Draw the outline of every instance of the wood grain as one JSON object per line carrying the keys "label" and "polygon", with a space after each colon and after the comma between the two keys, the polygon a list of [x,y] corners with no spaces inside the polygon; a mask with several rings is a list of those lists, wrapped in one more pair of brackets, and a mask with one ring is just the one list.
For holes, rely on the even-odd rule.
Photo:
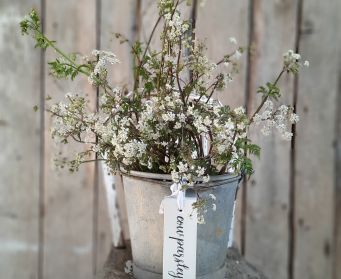
{"label": "wood grain", "polygon": [[[136,30],[137,32],[140,31],[139,37],[142,42],[148,42],[150,35],[155,24],[158,18],[159,17],[157,8],[156,1],[150,0],[141,0],[141,27]],[[151,48],[153,49],[160,50],[161,46],[160,40],[159,36],[162,29],[163,24],[161,21],[157,28],[150,44]]]}
{"label": "wood grain", "polygon": [[[78,172],[72,174],[65,170],[57,170],[54,165],[55,154],[60,151],[69,157],[84,148],[76,144],[65,146],[54,144],[50,136],[51,118],[47,113],[46,120],[46,147],[45,156],[46,164],[45,168],[46,194],[45,201],[46,205],[45,238],[44,278],[83,278],[81,279],[92,278],[93,266],[93,244],[93,208],[94,164],[83,165]],[[85,0],[81,4],[77,1],[57,1],[47,0],[46,5],[46,33],[51,39],[56,40],[61,48],[67,52],[77,52],[88,54],[96,47],[95,29],[96,25],[95,18],[95,1]],[[72,83],[62,80],[55,80],[50,76],[46,75],[46,94],[52,97],[54,101],[63,100],[64,93],[71,92],[83,94],[87,93],[92,101],[92,106],[94,110],[96,97],[94,89],[90,86],[85,78],[79,78]],[[56,54],[50,51],[47,55],[47,60],[55,58]]]}
{"label": "wood grain", "polygon": [[113,86],[128,86],[133,77],[132,76],[132,61],[130,47],[127,43],[121,44],[119,40],[115,38],[115,33],[119,33],[121,34],[131,41],[133,38],[133,21],[134,5],[136,1],[128,0],[123,2],[118,0],[111,1],[109,0],[102,0],[101,40],[101,45],[102,49],[107,49],[113,51],[121,62],[118,66],[114,66],[109,76]]}
{"label": "wood grain", "polygon": [[[296,164],[296,224],[295,278],[332,278],[334,247],[334,224],[335,166],[335,146],[336,134],[335,129],[336,99],[340,92],[338,87],[340,74],[340,46],[337,42],[341,39],[339,30],[340,22],[340,2],[331,0],[322,2],[315,0],[304,1],[302,33],[300,44],[300,51],[304,57],[310,60],[310,68],[300,75],[298,86],[298,100],[297,109],[301,119],[297,127]],[[334,263],[339,265],[339,261]]]}
{"label": "wood grain", "polygon": [[[229,40],[230,37],[235,37],[237,40],[239,45],[246,46],[248,41],[248,1],[244,0],[238,2],[230,0],[226,1],[222,0],[212,0],[203,7],[198,6],[198,12],[196,29],[197,39],[205,41],[207,48],[207,57],[213,62],[218,62],[226,54],[230,53],[235,50],[235,45],[231,44]],[[244,54],[240,67],[240,73],[227,89],[221,92],[218,92],[215,97],[233,108],[245,105],[245,91],[246,57]]]}
{"label": "wood grain", "polygon": [[1,149],[0,166],[0,278],[25,278],[29,279],[37,277],[39,238],[38,234],[39,178],[40,150],[40,135],[41,131],[40,112],[33,112],[33,106],[40,104],[40,53],[34,49],[31,38],[21,36],[19,27],[19,23],[24,15],[33,7],[40,11],[40,0],[31,0],[20,3],[4,0],[0,2],[0,57],[1,61],[0,74],[0,142]]}
{"label": "wood grain", "polygon": [[[247,184],[246,236],[245,241],[245,258],[258,267],[263,268],[265,274],[271,278],[284,279],[288,277],[288,242],[289,238],[288,221],[290,178],[290,142],[284,140],[276,133],[267,137],[263,136],[259,130],[251,130],[251,139],[262,148],[260,160],[255,159],[255,173]],[[276,1],[270,2],[257,0],[253,2],[252,44],[254,49],[250,62],[250,73],[248,99],[248,108],[252,115],[259,104],[261,96],[256,96],[257,88],[269,81],[274,81],[282,68],[282,56],[284,52],[295,47],[296,27],[297,1]],[[293,92],[293,79],[286,76],[281,83],[282,94],[281,103],[292,104]]]}

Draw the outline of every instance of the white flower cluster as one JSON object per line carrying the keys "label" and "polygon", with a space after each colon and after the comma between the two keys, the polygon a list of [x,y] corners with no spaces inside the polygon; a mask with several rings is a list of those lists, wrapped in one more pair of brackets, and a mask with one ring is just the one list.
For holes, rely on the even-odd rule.
{"label": "white flower cluster", "polygon": [[[217,91],[225,89],[239,71],[240,59],[245,50],[234,37],[228,39],[235,51],[225,55],[215,62],[209,61],[204,43],[199,41],[191,21],[182,19],[179,5],[184,1],[166,0],[157,0],[160,17],[153,30],[162,22],[163,26],[160,37],[160,49],[153,49],[151,42],[155,31],[152,32],[146,44],[138,41],[130,44],[128,39],[116,32],[115,36],[120,42],[129,44],[135,62],[133,84],[125,85],[121,88],[112,88],[108,79],[109,66],[120,63],[115,54],[109,51],[93,50],[91,55],[86,57],[80,62],[79,56],[66,54],[53,42],[43,36],[36,36],[40,31],[39,19],[33,11],[21,24],[23,34],[31,33],[40,48],[52,47],[63,57],[49,63],[51,71],[57,78],[69,78],[73,80],[76,76],[84,74],[92,85],[96,86],[100,97],[99,104],[94,113],[86,98],[71,94],[66,94],[66,102],[53,105],[50,110],[54,119],[53,138],[65,144],[72,140],[83,144],[86,150],[77,154],[71,162],[63,161],[73,172],[82,163],[93,161],[95,151],[96,157],[106,161],[110,171],[115,172],[122,170],[170,174],[175,182],[180,182],[185,187],[191,187],[198,183],[208,182],[212,176],[230,173],[243,173],[249,175],[253,173],[251,155],[260,155],[260,148],[246,136],[251,124],[261,125],[262,134],[269,135],[274,128],[288,141],[292,136],[290,125],[300,120],[291,107],[283,105],[275,108],[272,101],[278,101],[282,93],[277,85],[283,73],[297,74],[301,66],[310,66],[308,61],[302,62],[300,55],[291,50],[283,54],[283,64],[279,75],[273,83],[269,82],[258,88],[257,92],[263,94],[263,99],[251,120],[243,107],[231,108],[213,99]],[[203,209],[206,204],[216,209],[215,197],[213,195],[203,200],[198,199],[195,209]]]}
{"label": "white flower cluster", "polygon": [[[99,157],[105,158],[110,169],[114,172],[122,169],[171,174],[174,182],[184,183],[186,188],[198,183],[209,182],[210,176],[233,172],[253,174],[251,155],[259,155],[260,149],[247,138],[248,129],[252,123],[261,126],[262,134],[269,135],[274,127],[288,141],[292,136],[290,125],[300,120],[291,107],[283,105],[275,108],[272,100],[278,100],[281,95],[277,82],[284,72],[296,73],[302,65],[301,56],[290,50],[284,54],[284,63],[281,73],[274,83],[268,83],[259,90],[266,102],[262,102],[253,118],[249,119],[243,107],[231,108],[213,99],[214,93],[226,87],[238,72],[239,61],[244,49],[238,46],[238,40],[232,36],[229,40],[235,51],[225,55],[217,63],[212,63],[205,54],[205,45],[196,40],[192,41],[189,22],[182,19],[177,5],[181,2],[170,0],[158,0],[160,16],[164,17],[164,28],[161,35],[162,49],[157,50],[138,42],[132,47],[137,61],[133,87],[112,88],[107,80],[108,66],[120,62],[112,52],[95,50],[80,67],[92,71],[89,77],[90,82],[98,87],[101,95],[97,112],[89,112],[86,99],[70,94],[66,94],[67,102],[52,106],[51,111],[55,118],[54,137],[66,144],[70,139],[86,144],[90,152],[97,152]],[[74,166],[81,162],[83,155],[79,155]],[[215,210],[215,202],[211,206]],[[308,66],[307,61],[302,64]]]}
{"label": "white flower cluster", "polygon": [[95,77],[104,73],[106,73],[107,69],[107,64],[111,64],[112,65],[120,63],[115,54],[109,51],[97,50],[92,50],[92,55],[99,59],[95,66],[93,71],[88,78],[89,83],[93,85],[93,84],[97,83],[95,82],[96,78]]}
{"label": "white flower cluster", "polygon": [[[302,66],[301,59],[301,55],[297,53],[296,54],[293,50],[289,50],[283,54],[284,64],[285,69],[289,72],[296,73],[298,72],[300,66]],[[309,61],[305,60],[307,61],[304,61],[303,66],[308,67],[309,67]]]}
{"label": "white flower cluster", "polygon": [[167,23],[170,29],[170,30],[167,34],[169,40],[172,41],[177,41],[179,37],[180,37],[189,29],[189,25],[188,22],[184,22],[180,17],[180,14],[176,12],[174,13],[169,13],[165,14],[166,23]]}
{"label": "white flower cluster", "polygon": [[210,61],[207,56],[202,53],[202,49],[203,47],[201,44],[197,43],[192,50],[192,54],[188,57],[185,60],[188,65],[190,70],[197,72],[202,78],[202,85],[207,85],[207,82],[212,79],[213,71],[217,69],[217,64]]}
{"label": "white flower cluster", "polygon": [[198,224],[205,224],[205,216],[209,209],[210,210],[216,211],[217,207],[216,203],[216,199],[217,199],[215,195],[211,193],[210,193],[207,195],[206,193],[204,197],[200,197],[195,204],[194,207],[197,213],[197,220]]}
{"label": "white flower cluster", "polygon": [[[193,163],[182,161],[177,162],[177,158],[173,155],[177,150],[182,148],[182,142],[183,128],[192,126],[193,131],[198,137],[191,148],[191,159],[196,160],[205,154],[208,154],[208,150],[204,151],[196,150],[206,140],[212,136],[214,140],[211,143],[211,155],[216,154],[217,158],[211,162],[215,168],[221,168],[222,163],[227,154],[232,152],[231,161],[239,157],[235,144],[237,140],[246,138],[246,126],[247,122],[244,108],[238,108],[233,111],[226,111],[222,105],[216,101],[211,101],[207,103],[204,99],[199,102],[193,97],[194,103],[185,108],[181,99],[180,92],[173,91],[163,98],[153,97],[144,101],[138,120],[131,117],[122,117],[119,110],[113,110],[117,115],[111,120],[112,128],[106,124],[101,125],[97,124],[96,131],[100,135],[100,139],[108,140],[108,130],[115,132],[110,134],[110,139],[113,149],[112,153],[116,158],[120,158],[126,167],[137,162],[151,169],[154,164],[160,165],[160,157],[150,156],[150,147],[153,146],[163,153],[163,159],[165,164],[170,164],[173,180],[178,183],[181,180],[187,181],[189,186],[193,185],[197,178],[203,178],[204,181],[208,181],[207,168],[202,164]],[[139,141],[133,139],[139,138]],[[197,152],[203,152],[201,155]],[[169,138],[173,138],[170,142]]]}
{"label": "white flower cluster", "polygon": [[181,181],[185,182],[187,186],[193,186],[197,178],[203,178],[201,179],[205,182],[209,182],[209,177],[206,173],[206,171],[205,167],[198,166],[192,165],[191,166],[187,163],[185,163],[181,161],[176,166],[176,170],[173,170],[171,174],[172,174],[172,179],[173,181],[178,183]]}
{"label": "white flower cluster", "polygon": [[267,100],[264,105],[262,114],[255,114],[254,119],[255,124],[258,125],[263,124],[261,131],[264,135],[271,135],[273,128],[277,129],[281,135],[283,139],[287,140],[291,139],[293,135],[291,131],[291,124],[298,123],[299,119],[298,115],[294,113],[292,107],[282,105],[278,108],[274,110],[274,106],[273,101]]}
{"label": "white flower cluster", "polygon": [[60,102],[50,107],[50,111],[53,115],[58,116],[53,119],[53,127],[51,131],[53,137],[57,142],[62,140],[70,135],[78,132],[82,132],[85,128],[86,125],[80,116],[85,112],[85,106],[86,102],[84,98],[77,96],[79,95],[74,95],[68,92],[65,97],[72,101],[67,103]]}

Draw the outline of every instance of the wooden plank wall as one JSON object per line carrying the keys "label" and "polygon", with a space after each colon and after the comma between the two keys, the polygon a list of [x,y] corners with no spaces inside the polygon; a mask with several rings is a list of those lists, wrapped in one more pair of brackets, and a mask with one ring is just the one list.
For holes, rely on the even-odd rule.
{"label": "wooden plank wall", "polygon": [[[0,5],[0,55],[2,62],[0,73],[1,84],[0,89],[0,128],[2,152],[0,159],[0,187],[1,191],[0,210],[0,278],[92,278],[97,269],[102,266],[110,250],[112,241],[107,212],[105,194],[96,172],[94,164],[84,165],[77,174],[56,170],[53,160],[60,149],[63,153],[74,152],[80,147],[75,146],[69,147],[56,145],[50,138],[51,121],[49,115],[44,113],[44,107],[48,105],[44,98],[51,96],[55,101],[61,100],[64,92],[87,93],[91,96],[93,110],[96,103],[96,93],[85,80],[78,79],[75,83],[54,80],[48,73],[45,63],[56,55],[52,50],[45,53],[35,49],[32,39],[21,37],[18,25],[23,16],[34,8],[42,15],[45,32],[67,51],[76,51],[86,54],[97,47],[100,38],[96,34],[100,21],[99,14],[114,20],[109,11],[100,11],[100,1],[75,1],[30,0],[26,1],[2,1]],[[39,112],[32,111],[35,105],[39,106]]]}
{"label": "wooden plank wall", "polygon": [[[98,225],[93,223],[97,219],[93,219],[93,210],[95,210],[96,197],[95,168],[94,164],[83,165],[78,172],[74,174],[64,170],[55,170],[53,159],[56,153],[62,148],[63,155],[68,153],[72,154],[79,150],[78,144],[67,146],[55,145],[51,139],[49,133],[51,125],[51,118],[47,112],[46,118],[45,180],[45,207],[44,258],[44,265],[43,276],[49,278],[59,278],[61,269],[65,278],[91,278],[96,267],[93,262],[96,252],[96,243],[93,238],[93,226]],[[61,48],[67,51],[74,51],[87,54],[96,48],[96,9],[95,2],[90,0],[84,1],[79,6],[76,1],[66,1],[46,1],[46,11],[45,18],[46,34],[58,42]],[[73,82],[59,81],[49,77],[49,73],[45,71],[46,78],[45,95],[50,96],[56,101],[63,101],[63,92],[69,92],[83,94],[88,94],[94,108],[96,100],[96,93],[84,78],[80,78]],[[50,60],[54,58],[56,54],[49,50],[45,59]],[[87,15],[85,21],[83,15]]]}
{"label": "wooden plank wall", "polygon": [[[288,248],[289,232],[288,213],[290,209],[289,193],[290,189],[290,142],[283,140],[276,132],[266,138],[258,131],[251,130],[251,138],[262,147],[261,159],[256,161],[255,168],[255,173],[245,186],[247,189],[245,226],[246,224],[245,249],[245,255],[247,259],[257,266],[267,266],[266,274],[271,278],[285,279],[288,275],[288,259]],[[247,102],[248,110],[253,113],[261,102],[261,96],[255,94],[259,86],[274,80],[281,70],[282,62],[282,54],[289,49],[295,49],[297,13],[297,1],[271,1],[271,2],[256,0],[251,6],[252,20],[250,27],[250,42],[253,46],[254,50],[250,57],[249,71],[250,71]],[[280,85],[283,93],[282,102],[292,105],[294,78],[286,76]]]}
{"label": "wooden plank wall", "polygon": [[[252,45],[254,51],[243,59],[243,69],[228,91],[220,93],[222,101],[234,107],[244,105],[250,113],[259,100],[255,93],[258,86],[269,80],[273,80],[280,66],[283,52],[290,48],[299,50],[312,66],[303,72],[298,79],[288,78],[282,82],[284,101],[295,106],[301,118],[293,142],[284,142],[275,135],[265,138],[252,131],[252,138],[263,147],[261,161],[256,161],[254,177],[243,184],[238,200],[235,241],[247,259],[272,279],[341,279],[341,221],[338,215],[341,211],[341,147],[340,47],[341,37],[339,32],[341,0],[317,1],[290,0],[280,1],[250,0],[208,0],[204,9],[197,5],[194,13],[188,8],[184,8],[184,13],[194,15],[197,25],[197,38],[206,40],[209,48],[208,57],[215,60],[230,49],[229,37],[234,35],[242,45]],[[87,165],[75,174],[55,170],[52,160],[54,153],[61,149],[49,139],[50,118],[43,111],[45,97],[49,95],[58,101],[66,91],[86,92],[90,94],[95,108],[96,92],[81,78],[72,84],[51,79],[44,65],[46,61],[54,56],[54,52],[39,53],[28,38],[21,38],[17,26],[20,19],[33,6],[44,16],[45,32],[68,51],[87,53],[97,47],[114,50],[122,61],[120,69],[113,72],[113,84],[131,81],[129,70],[132,64],[128,48],[117,43],[112,32],[123,32],[129,39],[137,38],[139,30],[141,39],[146,39],[157,16],[153,0],[106,1],[44,0],[15,1],[3,0],[0,4],[0,55],[2,63],[0,69],[0,145],[3,149],[0,159],[0,278],[90,278],[104,262],[112,241],[106,204],[105,191],[95,165]],[[63,153],[74,151],[78,146],[64,147]],[[40,107],[39,113],[33,113],[32,108],[37,103]]]}
{"label": "wooden plank wall", "polygon": [[[297,84],[298,99],[297,104],[297,110],[301,117],[301,121],[297,128],[297,139],[295,159],[295,198],[296,202],[295,211],[295,239],[296,237],[294,278],[331,278],[333,274],[333,260],[335,252],[335,237],[334,220],[340,220],[340,211],[334,212],[335,194],[340,194],[334,190],[337,182],[336,176],[341,170],[335,168],[336,141],[337,137],[336,130],[337,99],[340,94],[340,43],[341,35],[338,29],[341,22],[340,14],[341,6],[340,1],[329,0],[322,3],[317,0],[303,1],[302,14],[302,32],[299,43],[299,49],[311,62],[311,66],[308,72],[300,77]],[[336,278],[340,278],[341,274],[335,274]],[[340,262],[335,261],[335,265],[339,266]]]}

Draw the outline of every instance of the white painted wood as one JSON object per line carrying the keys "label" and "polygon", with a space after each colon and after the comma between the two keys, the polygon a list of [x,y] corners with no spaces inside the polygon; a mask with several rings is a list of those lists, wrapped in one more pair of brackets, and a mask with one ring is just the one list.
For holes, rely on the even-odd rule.
{"label": "white painted wood", "polygon": [[103,184],[105,191],[107,202],[107,208],[109,215],[111,229],[112,235],[112,244],[116,247],[124,247],[123,228],[122,229],[119,213],[119,209],[117,203],[117,195],[115,189],[115,178],[110,172],[104,162],[103,164],[102,162],[101,167],[103,178]]}
{"label": "white painted wood", "polygon": [[97,219],[98,217],[97,224],[97,237],[96,244],[97,248],[96,255],[97,259],[96,260],[96,271],[100,270],[106,262],[112,246],[112,242],[113,236],[111,228],[111,217],[109,209],[109,203],[104,181],[104,177],[101,171],[101,165],[99,162],[98,166],[99,170],[98,195],[98,206]]}
{"label": "white painted wood", "polygon": [[229,235],[228,248],[233,247],[234,239],[234,235],[235,225],[236,217],[235,213],[236,209],[236,202],[237,204],[236,200],[234,203],[232,216],[231,227],[229,233]]}

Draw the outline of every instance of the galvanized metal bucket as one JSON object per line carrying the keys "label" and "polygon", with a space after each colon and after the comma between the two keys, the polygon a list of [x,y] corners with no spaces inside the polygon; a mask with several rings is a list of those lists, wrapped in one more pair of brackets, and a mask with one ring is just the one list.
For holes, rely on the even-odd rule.
{"label": "galvanized metal bucket", "polygon": [[[164,175],[131,171],[129,174],[123,175],[123,181],[125,193],[134,266],[133,267],[134,276],[138,279],[162,279],[163,239],[163,215],[158,214],[161,201],[170,194],[171,179],[170,175]],[[222,175],[211,177],[209,182],[200,184],[193,189],[200,192],[200,196],[207,197],[210,193],[216,196],[216,211],[210,210],[206,213],[205,220],[206,224],[198,225],[197,242],[197,278],[204,279],[220,279],[224,278],[224,267],[233,212],[233,207],[237,189],[241,177],[237,175]]]}

